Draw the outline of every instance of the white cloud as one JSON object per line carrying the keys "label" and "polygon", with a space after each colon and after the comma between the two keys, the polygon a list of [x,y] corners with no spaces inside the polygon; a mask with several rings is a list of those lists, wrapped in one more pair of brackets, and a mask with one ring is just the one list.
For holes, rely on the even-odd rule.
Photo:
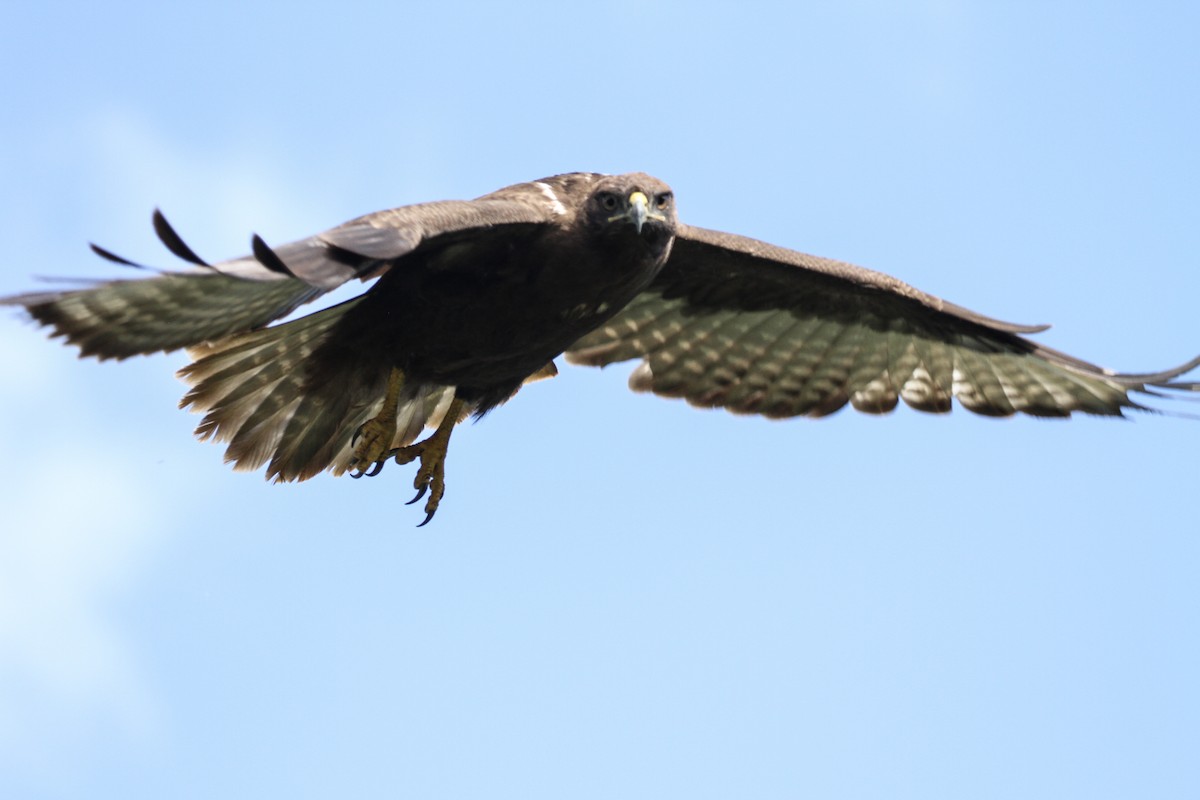
{"label": "white cloud", "polygon": [[160,505],[139,488],[135,466],[112,458],[119,449],[112,435],[102,432],[81,441],[54,423],[65,414],[87,415],[87,410],[66,407],[79,395],[65,390],[72,384],[45,371],[18,372],[24,355],[0,345],[0,363],[8,374],[25,375],[21,395],[0,398],[0,419],[6,420],[0,449],[7,454],[0,472],[0,485],[4,485],[4,531],[0,538],[0,760],[36,767],[51,754],[50,743],[72,733],[81,734],[96,726],[136,733],[152,725],[154,701],[144,682],[135,652],[114,614],[113,603],[131,586],[153,550],[155,522],[160,516]]}
{"label": "white cloud", "polygon": [[[78,363],[37,333],[18,331],[9,309],[0,309],[12,335],[0,337],[0,371],[7,383],[0,395],[0,486],[4,494],[0,542],[0,771],[15,764],[45,774],[61,768],[61,756],[73,746],[118,734],[145,741],[163,717],[154,679],[142,662],[136,634],[121,617],[121,605],[134,596],[172,520],[172,508],[184,507],[192,498],[163,496],[149,492],[146,471],[172,443],[150,441],[124,416],[115,420],[92,402],[99,375],[127,383],[133,415],[139,402],[159,402],[155,392],[140,391],[131,365]],[[151,263],[169,266],[173,260],[155,242],[147,220],[157,194],[183,198],[189,217],[185,232],[244,236],[250,225],[286,227],[298,210],[285,189],[247,169],[238,154],[183,153],[137,114],[109,111],[32,149],[26,168],[44,177],[44,186],[71,187],[75,195],[53,196],[53,190],[25,198],[28,224],[13,263],[30,264],[30,272],[94,277],[115,274],[100,261],[91,273],[77,266],[47,265],[81,229],[115,230],[113,249],[126,254],[121,243],[137,242],[131,257],[157,252]],[[183,436],[177,446],[198,446]],[[159,364],[169,374],[176,364]],[[32,281],[15,289],[36,287]]]}
{"label": "white cloud", "polygon": [[47,742],[69,731],[85,732],[95,724],[136,734],[152,722],[154,703],[127,637],[114,618],[112,604],[136,577],[153,546],[154,501],[138,491],[133,469],[112,463],[112,450],[102,444],[73,451],[69,460],[55,467],[52,479],[32,473],[4,475],[4,483],[13,493],[6,510],[8,531],[0,540],[0,750],[25,763],[35,761]]}

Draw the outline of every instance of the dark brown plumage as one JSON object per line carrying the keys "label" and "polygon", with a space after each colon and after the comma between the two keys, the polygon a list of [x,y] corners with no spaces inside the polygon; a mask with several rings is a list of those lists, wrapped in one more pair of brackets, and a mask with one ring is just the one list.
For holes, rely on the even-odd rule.
{"label": "dark brown plumage", "polygon": [[[195,265],[194,271],[7,298],[88,354],[107,359],[186,347],[196,360],[180,372],[193,386],[181,404],[206,414],[197,434],[228,443],[227,458],[242,470],[267,465],[268,478],[300,481],[324,470],[373,474],[391,457],[403,463],[419,458],[418,498],[428,489],[427,522],[440,501],[445,450],[453,424],[471,413],[482,415],[511,397],[525,381],[554,374],[553,360],[564,351],[569,362],[599,366],[640,357],[630,381],[634,389],[687,398],[693,404],[775,417],[827,415],[847,404],[871,413],[890,412],[900,400],[921,411],[946,412],[955,396],[971,411],[991,415],[1067,416],[1076,411],[1107,415],[1145,408],[1130,393],[1196,392],[1200,384],[1176,380],[1200,361],[1152,374],[1116,374],[1025,339],[1044,328],[1000,322],[960,308],[877,272],[678,222],[670,189],[652,176],[574,173],[508,187],[475,200],[429,203],[370,214],[308,239],[273,248],[255,236],[251,256],[211,265],[200,260],[156,212],[155,229],[171,252]],[[289,322],[268,326],[299,306],[354,278],[378,281],[356,299]],[[426,426],[439,429],[427,443],[411,444]],[[96,247],[109,260],[131,263]]]}

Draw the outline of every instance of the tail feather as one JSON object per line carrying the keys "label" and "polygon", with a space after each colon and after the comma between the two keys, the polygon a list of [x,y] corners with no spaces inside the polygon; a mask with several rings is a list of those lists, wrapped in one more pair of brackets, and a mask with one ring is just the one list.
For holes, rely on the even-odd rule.
{"label": "tail feather", "polygon": [[[352,300],[291,322],[225,339],[215,343],[191,348],[188,353],[198,360],[180,371],[179,376],[194,386],[179,405],[207,414],[197,431],[198,437],[220,441],[234,441],[251,417],[267,409],[279,410],[282,397],[270,401],[281,384],[296,384],[301,374],[301,365],[337,321],[356,301]],[[295,395],[295,388],[282,396]]]}
{"label": "tail feather", "polygon": [[[283,429],[267,470],[267,477],[279,481],[304,480],[317,474],[332,465],[334,453],[351,439],[358,426],[370,418],[371,410],[379,408],[384,391],[386,374],[375,378],[373,392],[354,391],[355,386],[335,387],[324,383],[318,390],[300,397],[294,412]],[[367,396],[381,399],[375,402],[352,402],[355,397]]]}
{"label": "tail feather", "polygon": [[[273,458],[284,437],[286,422],[293,416],[301,401],[302,397],[281,398],[275,392],[263,400],[263,410],[270,412],[261,421],[253,417],[244,424],[231,439],[226,450],[225,459],[227,463],[232,462],[237,471],[254,471]],[[268,472],[268,477],[274,476]]]}
{"label": "tail feather", "polygon": [[[228,443],[225,459],[239,470],[255,470],[267,464],[267,477],[278,482],[304,480],[328,469],[338,475],[348,470],[353,457],[352,436],[360,426],[380,412],[390,367],[373,372],[349,363],[334,380],[308,381],[308,360],[338,322],[359,300],[355,299],[294,321],[189,349],[196,361],[179,372],[193,386],[180,405],[205,414],[195,433],[202,439]],[[454,396],[454,387],[415,384],[404,387],[397,411],[397,433],[391,447],[401,447],[414,441],[425,428],[440,423]]]}

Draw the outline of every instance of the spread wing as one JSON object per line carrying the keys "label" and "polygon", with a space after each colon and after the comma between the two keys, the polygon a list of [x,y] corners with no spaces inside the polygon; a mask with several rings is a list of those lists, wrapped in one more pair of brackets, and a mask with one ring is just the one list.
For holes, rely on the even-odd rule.
{"label": "spread wing", "polygon": [[[372,280],[422,245],[500,227],[544,224],[565,212],[539,184],[519,184],[473,201],[446,201],[407,206],[362,216],[321,234],[273,248],[256,235],[252,239],[252,255],[212,264],[198,257],[157,210],[153,218],[154,229],[167,249],[190,265],[187,271],[166,271],[149,278],[96,282],[76,289],[30,293],[0,299],[0,304],[23,306],[35,319],[80,348],[81,355],[121,359],[134,355],[189,347],[262,327],[350,280]],[[142,266],[94,245],[97,255],[131,268]]]}
{"label": "spread wing", "polygon": [[954,397],[968,410],[987,415],[1069,416],[1073,411],[1119,416],[1125,408],[1145,409],[1129,392],[1157,393],[1155,389],[1200,392],[1200,384],[1174,380],[1200,364],[1200,357],[1177,368],[1151,374],[1118,374],[1032,342],[1021,335],[1041,331],[1048,326],[1021,326],[990,319],[917,290],[889,276],[847,264],[783,249],[744,237],[681,225],[668,263],[649,288],[603,326],[582,338],[566,352],[570,362],[598,366],[634,358],[644,359],[629,378],[632,389],[686,399],[694,405],[776,417],[828,415],[848,403],[860,411],[885,414],[901,401],[924,412],[948,412]]}

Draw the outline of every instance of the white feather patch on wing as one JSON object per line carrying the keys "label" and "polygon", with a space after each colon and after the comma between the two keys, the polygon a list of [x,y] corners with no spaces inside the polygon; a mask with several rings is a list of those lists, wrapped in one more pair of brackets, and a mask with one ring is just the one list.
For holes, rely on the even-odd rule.
{"label": "white feather patch on wing", "polygon": [[546,198],[551,202],[551,209],[554,214],[560,216],[566,214],[566,208],[558,198],[552,187],[545,182],[537,181],[535,184]]}

